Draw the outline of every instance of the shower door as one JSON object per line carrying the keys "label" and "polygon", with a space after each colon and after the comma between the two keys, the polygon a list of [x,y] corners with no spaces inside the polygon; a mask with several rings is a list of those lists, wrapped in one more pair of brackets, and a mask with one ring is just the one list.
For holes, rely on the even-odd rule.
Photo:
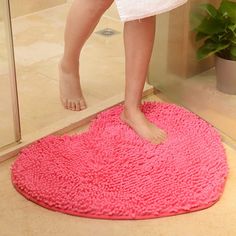
{"label": "shower door", "polygon": [[0,0],[0,149],[9,144],[16,142],[20,140],[20,131],[19,114],[17,93],[14,58],[11,26],[10,9],[8,0]]}
{"label": "shower door", "polygon": [[198,115],[211,124],[227,137],[228,143],[235,143],[236,139],[236,131],[235,127],[236,115],[236,96],[222,93],[216,89],[216,75],[214,65],[214,56],[200,61],[196,60],[196,51],[199,46],[195,41],[195,35],[191,29],[190,18],[192,11],[201,3],[209,3],[213,4],[218,8],[221,2],[220,0],[189,0],[186,4],[168,13],[160,15],[157,20],[157,36],[155,42],[154,50],[149,73],[149,82],[164,94],[170,100],[185,107]]}

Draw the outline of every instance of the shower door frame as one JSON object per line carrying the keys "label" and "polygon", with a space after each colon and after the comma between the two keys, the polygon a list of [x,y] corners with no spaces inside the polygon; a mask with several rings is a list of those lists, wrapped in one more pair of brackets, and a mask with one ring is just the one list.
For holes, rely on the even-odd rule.
{"label": "shower door frame", "polygon": [[[21,139],[21,131],[20,120],[19,105],[18,92],[17,88],[16,71],[15,63],[14,46],[12,28],[10,5],[10,4],[9,0],[3,0],[3,19],[5,27],[6,38],[7,44],[8,57],[9,71],[9,77],[10,83],[11,89],[10,87],[11,92],[12,106],[13,121],[14,129],[14,134],[15,140],[12,142],[19,142]],[[2,148],[1,146],[0,149]]]}

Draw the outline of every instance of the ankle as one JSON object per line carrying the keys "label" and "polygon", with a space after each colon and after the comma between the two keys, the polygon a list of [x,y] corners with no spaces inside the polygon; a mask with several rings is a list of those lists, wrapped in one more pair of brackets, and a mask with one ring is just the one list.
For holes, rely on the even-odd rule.
{"label": "ankle", "polygon": [[138,113],[141,113],[140,107],[138,106],[128,106],[124,105],[124,115],[127,117],[131,116]]}
{"label": "ankle", "polygon": [[62,58],[60,62],[60,64],[61,70],[65,73],[67,73],[78,74],[79,67],[79,63],[76,59],[75,62],[69,62],[63,58]]}

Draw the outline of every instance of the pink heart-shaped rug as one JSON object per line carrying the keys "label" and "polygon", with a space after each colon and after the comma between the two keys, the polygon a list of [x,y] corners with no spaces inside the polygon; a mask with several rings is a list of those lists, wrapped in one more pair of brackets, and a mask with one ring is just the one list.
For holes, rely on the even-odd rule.
{"label": "pink heart-shaped rug", "polygon": [[174,215],[190,212],[206,208],[218,201],[223,191],[228,172],[228,168],[225,150],[221,142],[220,136],[214,127],[193,113],[177,105],[161,102],[144,102],[141,108],[148,119],[167,132],[168,137],[163,143],[156,145],[148,142],[140,137],[128,126],[120,120],[120,114],[123,109],[123,105],[118,105],[98,114],[91,123],[88,131],[78,135],[50,136],[42,139],[23,149],[12,166],[12,182],[16,189],[28,199],[48,209],[85,217],[112,219],[143,219]]}

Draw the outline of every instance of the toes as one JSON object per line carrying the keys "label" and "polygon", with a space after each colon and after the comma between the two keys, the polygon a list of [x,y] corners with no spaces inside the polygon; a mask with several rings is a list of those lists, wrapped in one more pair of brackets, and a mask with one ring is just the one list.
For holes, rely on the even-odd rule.
{"label": "toes", "polygon": [[80,99],[75,102],[75,110],[78,111],[82,110],[86,108],[87,108],[87,106],[85,102],[84,98]]}
{"label": "toes", "polygon": [[154,142],[157,144],[159,144],[165,141],[167,137],[166,133],[164,132],[160,132],[160,133],[155,135],[153,138]]}
{"label": "toes", "polygon": [[160,137],[163,141],[166,137],[166,135],[165,134],[161,134]]}
{"label": "toes", "polygon": [[80,109],[80,102],[78,100],[76,103],[76,111],[80,111],[81,107]]}
{"label": "toes", "polygon": [[164,134],[163,134],[158,138],[162,141],[164,141],[166,139],[166,135]]}
{"label": "toes", "polygon": [[61,102],[64,107],[69,110],[75,111],[79,111],[84,109],[88,107],[87,106],[86,103],[84,99],[79,99],[75,100],[63,99],[61,96],[60,100],[61,98]]}
{"label": "toes", "polygon": [[81,111],[82,110],[86,108],[87,107],[86,103],[84,99],[82,99],[79,101],[80,107]]}
{"label": "toes", "polygon": [[160,144],[161,142],[162,141],[158,138],[155,137],[150,141],[155,144]]}
{"label": "toes", "polygon": [[166,138],[167,137],[167,133],[165,131],[161,130],[160,131],[160,137],[162,138]]}
{"label": "toes", "polygon": [[73,112],[76,108],[76,106],[74,102],[70,100],[66,99],[64,103],[63,104],[65,108],[69,110],[73,110]]}
{"label": "toes", "polygon": [[66,109],[69,109],[69,100],[67,99],[63,100],[65,101],[64,106]]}
{"label": "toes", "polygon": [[72,101],[71,104],[71,110],[76,111],[76,102]]}
{"label": "toes", "polygon": [[60,97],[61,102],[64,107],[64,108],[69,109],[69,101],[66,99],[62,99],[64,98]]}
{"label": "toes", "polygon": [[73,110],[73,103],[74,102],[70,101],[68,103],[68,108],[71,110]]}

